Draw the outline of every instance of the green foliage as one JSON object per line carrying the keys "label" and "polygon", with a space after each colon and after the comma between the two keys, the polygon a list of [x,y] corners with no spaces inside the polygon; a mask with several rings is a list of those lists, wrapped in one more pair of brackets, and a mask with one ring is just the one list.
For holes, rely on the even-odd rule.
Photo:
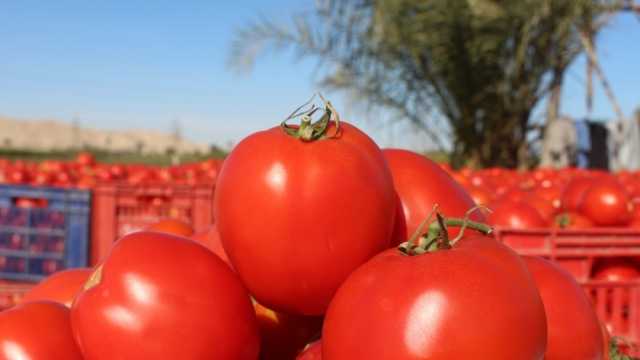
{"label": "green foliage", "polygon": [[527,144],[532,109],[547,95],[551,87],[561,81],[565,70],[582,50],[579,32],[595,33],[603,24],[604,2],[589,0],[530,0],[508,1],[484,0],[320,0],[314,12],[295,15],[292,25],[282,25],[266,19],[255,22],[238,32],[233,44],[231,55],[232,65],[249,69],[260,54],[270,50],[294,49],[299,56],[318,59],[326,74],[321,83],[324,87],[346,91],[375,110],[390,110],[398,120],[410,121],[421,128],[432,143],[441,149],[450,148],[452,164],[461,165],[467,161],[476,166],[501,166],[514,167],[527,161],[529,150]]}

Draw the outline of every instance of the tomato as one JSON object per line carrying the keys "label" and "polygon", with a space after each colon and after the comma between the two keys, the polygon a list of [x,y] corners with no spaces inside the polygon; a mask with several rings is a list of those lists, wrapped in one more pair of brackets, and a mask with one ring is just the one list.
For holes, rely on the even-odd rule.
{"label": "tomato", "polygon": [[71,317],[74,334],[86,360],[115,359],[239,359],[257,359],[259,351],[259,336],[254,312],[248,293],[233,271],[222,261],[205,247],[185,238],[157,232],[134,232],[117,241],[102,266],[98,267],[92,276],[86,290],[79,294],[71,308]]}
{"label": "tomato", "polygon": [[491,203],[494,199],[494,195],[487,188],[475,186],[468,189],[468,192],[475,204],[482,205],[487,205]]}
{"label": "tomato", "polygon": [[629,259],[621,258],[615,258],[606,260],[598,264],[594,268],[594,272],[593,279],[596,280],[614,282],[621,282],[635,280],[640,278],[640,270],[638,264]]}
{"label": "tomato", "polygon": [[88,279],[92,271],[91,269],[83,268],[78,269],[71,269],[55,273],[48,277],[26,293],[23,299],[24,302],[45,300],[57,302],[69,307]]}
{"label": "tomato", "polygon": [[179,236],[187,237],[191,237],[194,233],[192,226],[185,222],[180,220],[171,218],[167,218],[159,221],[148,226],[145,230],[150,231],[161,232]]}
{"label": "tomato", "polygon": [[324,360],[361,359],[375,360],[382,359],[404,360],[409,359],[543,359],[546,346],[546,323],[543,305],[534,283],[523,262],[515,252],[488,236],[467,234],[450,249],[442,249],[420,255],[405,254],[397,249],[390,249],[378,255],[354,271],[338,290],[327,312],[322,335],[322,356]]}
{"label": "tomato", "polygon": [[573,177],[566,186],[562,194],[562,200],[561,200],[563,209],[567,211],[578,211],[585,193],[594,183],[593,179],[589,177]]}
{"label": "tomato", "polygon": [[558,208],[555,207],[552,202],[551,202],[536,195],[532,194],[523,201],[526,203],[538,211],[538,212],[542,217],[545,223],[549,223],[554,218],[558,211]]}
{"label": "tomato", "polygon": [[216,224],[212,224],[209,229],[203,232],[197,233],[192,236],[193,240],[202,244],[206,246],[210,250],[220,257],[224,262],[231,266],[229,259],[222,245],[219,234],[215,225]]}
{"label": "tomato", "polygon": [[258,303],[254,302],[255,309],[261,336],[261,347],[260,360],[285,360],[289,359],[293,360],[296,356],[314,336],[320,334],[322,323],[322,317],[308,317],[279,313],[264,307]]}
{"label": "tomato", "polygon": [[307,141],[289,134],[279,127],[255,133],[244,139],[234,148],[224,162],[217,181],[214,199],[214,217],[224,247],[235,269],[258,302],[274,310],[301,315],[322,315],[337,288],[354,269],[376,254],[389,246],[396,208],[396,200],[392,178],[381,151],[368,136],[352,125],[341,121],[338,130],[335,122],[331,122],[323,138]]}
{"label": "tomato", "polygon": [[299,354],[296,360],[322,360],[322,349],[321,340],[317,340],[307,346],[303,352]]}
{"label": "tomato", "polygon": [[78,153],[76,157],[76,161],[79,165],[84,166],[86,167],[95,165],[96,161],[94,156],[90,152],[86,152],[85,151]]}
{"label": "tomato", "polygon": [[72,335],[69,314],[69,309],[62,305],[54,302],[31,302],[14,307],[0,313],[0,358],[8,360],[47,360],[54,359],[79,360],[83,359]]}
{"label": "tomato", "polygon": [[492,208],[493,212],[489,216],[489,221],[492,225],[516,229],[546,228],[548,224],[536,209],[524,202],[508,201],[501,201]]}
{"label": "tomato", "polygon": [[554,219],[553,226],[554,227],[565,229],[579,229],[592,228],[593,224],[590,219],[578,213],[574,212],[566,212],[557,215]]}
{"label": "tomato", "polygon": [[535,257],[524,257],[526,263],[535,280],[543,300],[547,319],[548,333],[548,339],[545,360],[589,360],[604,359],[601,325],[592,306],[583,289],[576,282],[570,274],[553,263],[544,259]]}
{"label": "tomato", "polygon": [[[388,163],[393,177],[394,185],[399,197],[400,202],[398,205],[403,213],[397,213],[392,245],[398,245],[408,239],[416,231],[418,227],[431,213],[435,204],[439,206],[440,211],[455,217],[464,217],[467,211],[473,208],[475,204],[473,200],[465,190],[458,184],[436,163],[426,157],[410,151],[398,149],[384,149],[383,153]],[[484,221],[484,215],[480,212],[474,212],[471,217],[477,221]]]}
{"label": "tomato", "polygon": [[625,226],[632,220],[633,206],[624,188],[616,181],[606,179],[595,183],[585,192],[580,207],[580,212],[593,221],[596,225],[603,226]]}

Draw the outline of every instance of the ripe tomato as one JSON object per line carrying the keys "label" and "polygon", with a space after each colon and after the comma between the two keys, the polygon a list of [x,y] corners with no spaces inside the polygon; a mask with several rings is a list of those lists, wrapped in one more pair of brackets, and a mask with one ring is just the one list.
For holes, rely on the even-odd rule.
{"label": "ripe tomato", "polygon": [[322,315],[337,288],[356,267],[389,246],[396,208],[396,199],[391,176],[381,151],[369,137],[354,126],[341,122],[338,131],[335,122],[330,122],[325,136],[316,140],[305,141],[290,135],[279,127],[255,133],[241,141],[226,158],[219,174],[214,197],[214,215],[223,245],[234,267],[255,298],[262,304],[277,311],[305,315]]}
{"label": "ripe tomato", "polygon": [[96,162],[95,157],[89,152],[83,152],[85,151],[78,153],[76,157],[76,163],[82,166],[87,167],[94,166]]}
{"label": "ripe tomato", "polygon": [[117,241],[101,267],[93,274],[87,289],[78,296],[72,306],[71,312],[73,331],[86,360],[119,359],[161,360],[166,359],[257,359],[259,351],[259,336],[254,311],[247,292],[237,277],[224,262],[203,246],[184,238],[156,232],[135,232]]}
{"label": "ripe tomato", "polygon": [[[475,206],[474,201],[464,189],[458,184],[436,163],[426,157],[410,151],[398,149],[384,149],[383,153],[388,163],[393,177],[394,185],[400,200],[399,207],[403,211],[396,214],[396,221],[392,243],[394,246],[406,241],[416,231],[418,227],[429,215],[433,211],[434,204],[438,204],[440,211],[454,217],[464,217],[467,211]],[[477,221],[484,221],[484,215],[480,212],[474,212],[470,218]]]}
{"label": "ripe tomato", "polygon": [[293,360],[296,356],[314,336],[320,334],[322,323],[322,317],[309,317],[279,313],[265,307],[254,301],[255,309],[261,336],[260,357],[261,360],[285,360],[289,359]]}
{"label": "ripe tomato", "polygon": [[554,219],[553,226],[554,227],[565,229],[579,229],[592,228],[593,224],[590,219],[578,213],[574,212],[566,212],[557,215]]}
{"label": "ripe tomato", "polygon": [[92,272],[92,269],[82,268],[78,269],[71,269],[55,273],[44,280],[27,292],[22,301],[27,302],[45,300],[57,302],[70,307],[76,296],[82,289]]}
{"label": "ripe tomato", "polygon": [[592,306],[584,291],[576,282],[570,274],[553,263],[538,257],[524,257],[525,261],[536,282],[544,303],[547,320],[548,338],[545,360],[596,360],[603,359],[603,351],[602,334],[600,323]]}
{"label": "ripe tomato", "polygon": [[562,194],[562,199],[561,201],[563,209],[567,211],[578,211],[584,195],[594,182],[593,178],[587,177],[573,177],[566,186]]}
{"label": "ripe tomato", "polygon": [[180,220],[171,218],[167,218],[159,221],[148,226],[145,230],[150,231],[161,232],[179,236],[187,237],[191,237],[194,233],[192,226],[185,222]]}
{"label": "ripe tomato", "polygon": [[633,206],[624,188],[616,181],[607,179],[595,183],[585,192],[580,207],[580,212],[593,221],[596,225],[603,226],[625,226],[632,220]]}
{"label": "ripe tomato", "polygon": [[546,345],[546,325],[543,305],[534,283],[523,262],[516,253],[490,237],[466,234],[454,247],[420,255],[408,255],[396,249],[390,249],[378,255],[352,273],[337,292],[326,314],[322,337],[322,356],[324,360],[361,359],[375,360],[382,359],[404,360],[409,359],[543,359]]}
{"label": "ripe tomato", "polygon": [[605,260],[594,267],[593,279],[597,280],[613,282],[622,282],[640,279],[640,270],[638,264],[631,260],[622,258],[615,258],[613,259]]}
{"label": "ripe tomato", "polygon": [[501,201],[492,208],[493,212],[489,216],[489,221],[492,225],[516,229],[544,228],[548,224],[536,209],[524,202],[508,201]]}
{"label": "ripe tomato", "polygon": [[193,240],[202,244],[217,255],[226,263],[230,266],[232,266],[226,253],[224,249],[218,232],[214,223],[209,228],[209,229],[203,232],[197,233],[192,236]]}
{"label": "ripe tomato", "polygon": [[72,335],[69,316],[69,309],[58,303],[45,301],[22,304],[0,313],[0,358],[8,360],[47,360],[54,359],[79,360],[83,359]]}
{"label": "ripe tomato", "polygon": [[299,354],[296,360],[322,360],[322,349],[321,340],[317,340],[307,346],[303,352]]}
{"label": "ripe tomato", "polygon": [[559,209],[555,207],[552,202],[542,198],[534,194],[531,194],[525,198],[524,202],[536,209],[546,223],[548,223],[553,220]]}

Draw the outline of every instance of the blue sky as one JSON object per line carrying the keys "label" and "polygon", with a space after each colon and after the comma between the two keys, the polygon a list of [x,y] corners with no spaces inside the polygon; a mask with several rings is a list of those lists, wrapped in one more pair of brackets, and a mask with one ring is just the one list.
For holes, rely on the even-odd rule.
{"label": "blue sky", "polygon": [[[0,115],[32,119],[51,118],[69,121],[76,116],[82,125],[112,129],[143,128],[170,130],[174,121],[179,120],[187,137],[200,142],[227,145],[254,131],[274,126],[297,105],[305,101],[315,91],[316,69],[314,61],[298,61],[284,53],[262,57],[251,74],[239,75],[229,70],[227,62],[231,37],[235,30],[260,15],[288,22],[291,13],[312,7],[313,1],[278,0],[270,1],[247,0],[225,1],[148,1],[120,0],[100,1],[60,0],[54,1],[0,1]],[[617,16],[612,26],[601,36],[599,52],[603,66],[626,115],[630,114],[640,102],[640,22],[634,16]],[[365,120],[366,116],[352,107],[341,93],[332,93],[330,97],[346,118],[369,132],[381,146],[396,146],[420,149],[425,146],[413,136],[406,137],[406,127],[383,128],[380,124]],[[563,112],[576,116],[586,116],[584,101],[584,62],[579,60],[570,72],[563,99]],[[597,87],[594,115],[609,118],[614,114],[604,94]]]}

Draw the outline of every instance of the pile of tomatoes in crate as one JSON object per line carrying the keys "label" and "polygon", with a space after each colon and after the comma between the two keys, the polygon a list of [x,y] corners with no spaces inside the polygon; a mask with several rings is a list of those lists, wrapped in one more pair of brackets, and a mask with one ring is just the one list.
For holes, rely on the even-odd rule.
{"label": "pile of tomatoes in crate", "polygon": [[327,102],[322,119],[312,123],[313,110],[303,114],[299,125],[286,124],[252,134],[239,143],[226,159],[217,178],[214,201],[215,224],[206,232],[196,234],[185,224],[169,219],[120,238],[95,268],[63,271],[50,277],[27,294],[22,304],[0,313],[0,351],[8,359],[218,359],[222,360],[291,359],[309,360],[386,359],[586,360],[626,358],[616,352],[609,358],[609,333],[598,319],[588,297],[572,276],[551,262],[538,258],[521,256],[492,237],[491,219],[498,211],[489,215],[441,166],[409,150],[380,149],[364,132],[341,120]]}
{"label": "pile of tomatoes in crate", "polygon": [[87,152],[81,152],[74,161],[47,160],[40,162],[31,162],[19,160],[12,161],[5,159],[0,159],[0,184],[29,185],[51,187],[90,189],[100,184],[117,183],[138,186],[149,186],[169,183],[189,186],[214,183],[222,160],[212,159],[194,163],[183,164],[174,166],[156,166],[137,164],[119,164],[97,163],[93,155]]}
{"label": "pile of tomatoes in crate", "polygon": [[529,172],[521,172],[498,168],[473,171],[466,169],[454,172],[444,166],[461,185],[469,192],[476,202],[488,205],[494,211],[490,218],[494,224],[507,227],[521,229],[553,227],[572,229],[581,229],[599,227],[640,228],[640,172],[622,172],[614,174],[602,171],[570,168],[558,170],[548,169],[539,169]]}

